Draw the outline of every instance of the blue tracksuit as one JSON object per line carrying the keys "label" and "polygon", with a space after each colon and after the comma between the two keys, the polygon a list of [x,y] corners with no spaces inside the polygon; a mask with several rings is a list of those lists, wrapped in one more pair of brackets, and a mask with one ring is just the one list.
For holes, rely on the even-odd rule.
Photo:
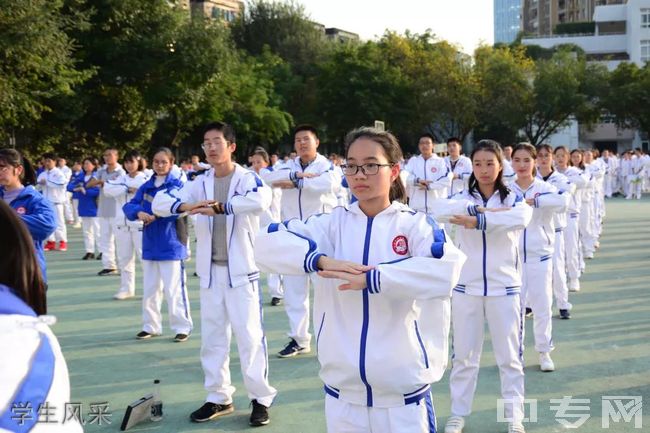
{"label": "blue tracksuit", "polygon": [[[178,215],[167,217],[157,217],[155,221],[144,226],[143,233],[142,258],[146,260],[166,261],[171,260],[184,260],[187,256],[185,241],[180,239],[177,231]],[[130,221],[138,220],[137,214],[141,211],[153,215],[151,206],[153,199],[158,192],[174,188],[179,188],[183,187],[183,182],[173,176],[168,175],[162,185],[155,187],[156,176],[154,175],[140,187],[133,198],[123,206],[123,212]]]}
{"label": "blue tracksuit", "polygon": [[[73,176],[68,184],[67,189],[69,192],[73,192],[73,198],[79,199],[78,206],[78,213],[80,217],[97,217],[97,210],[98,208],[97,203],[100,192],[99,186],[88,188],[85,179],[86,174],[82,171],[77,176]],[[85,193],[72,191],[79,186],[83,186],[85,190]],[[95,177],[95,172],[93,172],[91,179]]]}
{"label": "blue tracksuit", "polygon": [[[19,215],[27,227],[33,239],[36,252],[37,259],[41,268],[44,280],[46,281],[46,263],[42,243],[53,233],[57,226],[57,220],[55,212],[52,206],[32,185],[25,187],[18,197],[9,204]],[[4,197],[4,188],[0,188],[0,198]]]}

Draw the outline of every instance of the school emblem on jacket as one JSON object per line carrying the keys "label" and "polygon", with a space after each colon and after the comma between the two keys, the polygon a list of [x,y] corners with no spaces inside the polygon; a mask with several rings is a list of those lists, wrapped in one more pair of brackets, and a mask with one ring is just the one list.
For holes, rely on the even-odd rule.
{"label": "school emblem on jacket", "polygon": [[25,215],[26,213],[26,208],[22,206],[15,208],[16,213],[20,215]]}
{"label": "school emblem on jacket", "polygon": [[433,173],[436,173],[437,171],[437,167],[431,167],[430,171]]}
{"label": "school emblem on jacket", "polygon": [[395,237],[392,242],[392,248],[395,253],[399,255],[406,255],[408,252],[408,242],[406,237],[402,235],[398,235],[400,236]]}

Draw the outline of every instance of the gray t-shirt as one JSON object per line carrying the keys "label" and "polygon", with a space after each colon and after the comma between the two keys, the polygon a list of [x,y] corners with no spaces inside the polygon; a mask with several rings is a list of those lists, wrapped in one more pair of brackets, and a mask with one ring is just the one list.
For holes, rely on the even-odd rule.
{"label": "gray t-shirt", "polygon": [[[114,218],[116,215],[116,201],[114,198],[108,197],[104,194],[103,188],[100,188],[100,193],[98,203],[98,210],[97,217]],[[115,170],[109,173],[106,166],[101,167],[97,172],[97,179],[105,181],[109,180],[114,181],[126,173],[118,163]]]}
{"label": "gray t-shirt", "polygon": [[3,199],[7,204],[9,204],[17,198],[24,189],[24,187],[20,188],[17,188],[13,190],[9,191],[8,190],[4,190]]}
{"label": "gray t-shirt", "polygon": [[[226,266],[228,263],[227,238],[227,222],[225,214],[215,215],[213,219],[212,254],[212,262],[219,265]],[[214,178],[214,200],[224,204],[227,200],[229,190],[234,171],[226,176]]]}

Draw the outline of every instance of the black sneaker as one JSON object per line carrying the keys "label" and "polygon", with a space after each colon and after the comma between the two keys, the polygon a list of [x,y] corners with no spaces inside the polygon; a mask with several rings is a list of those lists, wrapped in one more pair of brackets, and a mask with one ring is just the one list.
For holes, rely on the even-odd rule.
{"label": "black sneaker", "polygon": [[296,356],[297,355],[311,352],[309,347],[303,347],[299,346],[297,342],[293,339],[292,339],[283,350],[278,353],[278,357],[283,358],[287,358]]}
{"label": "black sneaker", "polygon": [[100,271],[99,271],[97,275],[102,276],[113,275],[117,275],[118,273],[119,272],[115,269],[104,269]]}
{"label": "black sneaker", "polygon": [[179,333],[178,335],[177,333],[173,340],[175,342],[184,342],[188,340],[189,336],[188,334]]}
{"label": "black sneaker", "polygon": [[199,423],[208,421],[216,418],[220,416],[226,415],[234,412],[234,408],[233,404],[218,404],[210,402],[206,402],[202,407],[192,413],[190,416],[191,421]]}
{"label": "black sneaker", "polygon": [[251,401],[252,410],[249,422],[251,426],[263,426],[269,424],[270,420],[267,407],[259,403],[255,399]]}
{"label": "black sneaker", "polygon": [[149,333],[145,331],[141,331],[136,335],[136,339],[142,340],[147,339],[148,339],[154,336],[154,334]]}
{"label": "black sneaker", "polygon": [[270,305],[273,306],[277,306],[281,304],[282,302],[282,298],[272,297]]}
{"label": "black sneaker", "polygon": [[569,310],[565,309],[561,309],[559,310],[560,314],[560,318],[566,320],[570,319],[571,317]]}
{"label": "black sneaker", "polygon": [[101,252],[96,256],[96,260],[101,260],[102,258],[102,254]]}
{"label": "black sneaker", "polygon": [[95,257],[94,253],[87,252],[83,257],[82,260],[85,260],[94,259]]}
{"label": "black sneaker", "polygon": [[526,318],[530,318],[533,317],[533,312],[531,308],[527,307],[526,306],[525,312],[525,316]]}

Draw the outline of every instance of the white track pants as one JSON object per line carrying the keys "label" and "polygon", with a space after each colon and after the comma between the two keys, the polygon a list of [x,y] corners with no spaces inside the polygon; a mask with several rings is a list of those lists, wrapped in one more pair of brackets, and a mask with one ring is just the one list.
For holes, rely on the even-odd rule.
{"label": "white track pants", "polygon": [[311,334],[309,332],[310,315],[309,306],[309,291],[310,285],[308,276],[283,275],[284,285],[284,298],[285,310],[289,318],[290,330],[288,336],[293,339],[302,347],[310,347]]}
{"label": "white track pants", "polygon": [[52,203],[55,211],[57,224],[56,228],[54,232],[48,239],[48,241],[54,241],[58,242],[62,241],[67,242],[67,231],[65,218],[64,213],[64,203]]}
{"label": "white track pants", "polygon": [[179,260],[161,261],[143,260],[143,330],[153,334],[162,334],[162,317],[161,312],[163,293],[167,302],[170,327],[175,334],[188,334],[192,331],[193,325],[190,313],[190,307],[185,280],[184,262]]}
{"label": "white track pants", "polygon": [[231,336],[234,332],[237,343],[243,379],[250,400],[255,399],[264,406],[270,407],[277,392],[268,382],[268,355],[266,339],[263,328],[263,316],[259,286],[257,281],[233,288],[229,287],[228,267],[211,264],[211,288],[200,288],[201,328],[201,362],[205,377],[204,385],[208,393],[206,401],[221,404],[231,403],[235,388],[231,382],[229,363]]}
{"label": "white track pants", "polygon": [[578,222],[578,213],[568,213],[567,226],[564,230],[565,251],[566,265],[568,276],[571,279],[579,279],[581,275],[580,257],[581,259],[580,240]]}
{"label": "white track pants", "polygon": [[484,326],[487,321],[497,365],[499,369],[501,384],[501,396],[505,401],[505,417],[517,420],[523,419],[524,382],[522,332],[523,318],[521,312],[520,295],[502,296],[472,296],[454,291],[452,298],[452,313],[453,345],[452,368],[450,376],[451,404],[451,415],[466,416],[472,412],[472,404],[477,382],[484,337]]}
{"label": "white track pants", "polygon": [[79,200],[77,199],[72,199],[72,204],[73,220],[74,224],[79,224],[81,223],[81,219],[78,213],[78,204]]}
{"label": "white track pants", "polygon": [[96,250],[99,251],[100,229],[99,222],[97,217],[83,217],[82,220],[82,227],[85,251],[88,253],[92,253],[94,254]]}
{"label": "white track pants", "polygon": [[627,190],[626,197],[628,199],[636,198],[640,200],[642,196],[643,186],[642,178],[637,175],[629,175],[626,179]]}
{"label": "white track pants", "polygon": [[[579,232],[582,245],[582,250],[583,254],[593,254],[595,250],[596,235],[593,231],[593,220],[595,217],[593,203],[591,202],[582,202],[581,211],[579,215]],[[593,200],[595,200],[594,196]]]}
{"label": "white track pants", "polygon": [[417,403],[391,408],[381,408],[350,404],[340,400],[330,395],[326,395],[325,402],[325,413],[328,433],[436,433],[436,426],[435,413],[430,392],[425,397]]}
{"label": "white track pants", "polygon": [[115,239],[113,227],[113,218],[107,217],[98,217],[100,230],[99,245],[99,250],[102,255],[102,263],[103,269],[116,269],[115,250]]}
{"label": "white track pants", "polygon": [[75,222],[73,208],[71,200],[72,200],[72,193],[68,192],[66,192],[66,201],[62,204],[64,204],[64,212],[65,220],[69,222]]}
{"label": "white track pants", "polygon": [[142,231],[135,227],[123,226],[114,226],[114,231],[116,240],[117,260],[119,266],[121,278],[121,284],[118,292],[123,292],[135,295],[135,277],[136,259],[142,260]]}
{"label": "white track pants", "polygon": [[271,273],[267,275],[267,282],[269,293],[272,298],[283,298],[284,296],[283,281],[284,277],[278,274]]}
{"label": "white track pants", "polygon": [[553,273],[552,282],[556,305],[558,309],[562,309],[571,310],[572,306],[568,300],[568,291],[566,267],[565,254],[566,254],[564,236],[563,231],[555,231],[555,248],[553,256]]}
{"label": "white track pants", "polygon": [[533,321],[535,348],[536,352],[547,353],[552,351],[554,347],[552,337],[552,301],[553,297],[552,290],[552,260],[550,259],[540,262],[531,262],[523,263],[522,270],[522,290],[521,294],[523,302],[532,309],[534,316]]}

